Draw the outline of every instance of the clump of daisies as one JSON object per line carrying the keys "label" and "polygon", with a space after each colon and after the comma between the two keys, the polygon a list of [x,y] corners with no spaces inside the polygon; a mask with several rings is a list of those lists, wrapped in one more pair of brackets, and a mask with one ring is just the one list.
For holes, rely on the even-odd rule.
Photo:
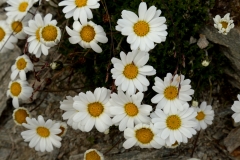
{"label": "clump of daisies", "polygon": [[166,39],[167,34],[168,34],[166,30],[167,29],[167,25],[165,24],[166,20],[166,18],[161,16],[161,10],[157,10],[156,6],[151,6],[148,10],[145,2],[141,2],[138,9],[138,16],[134,13],[130,11],[124,10],[122,11],[121,15],[122,19],[119,19],[117,22],[116,30],[121,32],[123,36],[127,36],[127,41],[130,45],[131,49],[134,50],[140,49],[142,51],[148,51],[154,48],[155,47],[155,43],[160,43],[165,41]]}
{"label": "clump of daisies", "polygon": [[215,16],[215,18],[213,18],[214,22],[214,27],[218,29],[218,32],[223,34],[226,35],[227,35],[229,31],[233,28],[234,28],[234,24],[232,19],[230,17],[230,13],[228,13],[222,18],[218,15]]}
{"label": "clump of daisies", "polygon": [[232,119],[233,118],[235,122],[240,122],[240,94],[237,95],[238,101],[234,101],[234,103],[231,108],[235,113],[232,115]]}
{"label": "clump of daisies", "polygon": [[214,118],[214,112],[211,105],[207,105],[207,104],[204,100],[200,105],[200,107],[193,107],[196,112],[197,112],[197,116],[195,118],[195,122],[196,120],[197,124],[195,128],[199,131],[200,129],[204,129],[203,130],[207,128],[207,125],[211,125]]}

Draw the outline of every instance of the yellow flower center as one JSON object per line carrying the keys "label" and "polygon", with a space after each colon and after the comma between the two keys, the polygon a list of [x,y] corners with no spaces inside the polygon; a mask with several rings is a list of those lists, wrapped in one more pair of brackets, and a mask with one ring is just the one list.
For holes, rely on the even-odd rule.
{"label": "yellow flower center", "polygon": [[41,27],[39,27],[36,31],[35,35],[36,33],[36,38],[39,42],[40,40],[40,31]]}
{"label": "yellow flower center", "polygon": [[125,66],[123,73],[125,77],[129,79],[133,79],[137,77],[138,73],[138,69],[137,66],[136,66],[133,64],[129,64]]}
{"label": "yellow flower center", "polygon": [[152,131],[148,128],[140,128],[142,129],[138,129],[136,132],[136,137],[138,140],[139,141],[144,144],[146,144],[150,143],[153,139],[154,135]]}
{"label": "yellow flower center", "polygon": [[222,28],[226,29],[228,25],[228,22],[222,21],[221,24],[222,24]]}
{"label": "yellow flower center", "polygon": [[168,118],[166,120],[167,127],[172,130],[176,130],[180,128],[181,126],[181,122],[182,124],[180,117],[176,115],[170,115],[172,116],[168,116]]}
{"label": "yellow flower center", "polygon": [[17,109],[17,110],[14,115],[14,118],[16,122],[20,124],[24,123],[28,123],[26,121],[26,117],[29,117],[29,115],[27,111],[23,109]]}
{"label": "yellow flower center", "polygon": [[86,160],[99,160],[102,158],[98,155],[99,154],[94,151],[91,151],[87,153],[86,156]]}
{"label": "yellow flower center", "polygon": [[124,106],[125,110],[125,112],[126,112],[128,116],[136,116],[138,113],[139,112],[137,106],[136,105],[132,103],[129,103]]}
{"label": "yellow flower center", "polygon": [[91,116],[96,117],[97,117],[103,113],[104,109],[103,105],[102,104],[98,102],[96,102],[88,104],[88,111]]}
{"label": "yellow flower center", "polygon": [[202,111],[198,112],[198,113],[196,117],[197,120],[200,121],[204,119],[205,117],[205,115],[203,111]]}
{"label": "yellow flower center", "polygon": [[21,85],[17,82],[14,82],[11,84],[10,91],[11,92],[13,96],[19,96],[19,94],[20,94],[22,89]]}
{"label": "yellow flower center", "polygon": [[0,42],[3,40],[6,34],[4,30],[0,27]]}
{"label": "yellow flower center", "polygon": [[45,27],[42,29],[42,38],[46,41],[54,41],[57,37],[58,33],[57,32],[57,28],[55,26],[49,25]]}
{"label": "yellow flower center", "polygon": [[93,27],[89,25],[85,26],[84,26],[80,32],[80,37],[81,37],[83,41],[87,42],[91,42],[94,38],[96,34],[96,33]]}
{"label": "yellow flower center", "polygon": [[28,6],[28,3],[27,2],[23,2],[19,5],[18,10],[21,12],[25,12]]}
{"label": "yellow flower center", "polygon": [[79,6],[79,8],[87,5],[87,0],[75,0],[75,3],[78,8]]}
{"label": "yellow flower center", "polygon": [[149,24],[147,22],[143,21],[138,21],[138,22],[134,24],[133,29],[136,34],[141,37],[144,36],[145,36],[149,33],[150,29]]}
{"label": "yellow flower center", "polygon": [[178,95],[178,88],[174,86],[168,86],[164,91],[164,95],[166,99],[170,100],[174,100]]}
{"label": "yellow flower center", "polygon": [[38,127],[37,130],[37,132],[40,137],[45,137],[43,138],[49,137],[50,133],[49,129],[45,127]]}
{"label": "yellow flower center", "polygon": [[26,68],[27,63],[24,58],[22,58],[18,59],[18,61],[16,63],[16,67],[17,65],[18,70],[22,70]]}
{"label": "yellow flower center", "polygon": [[22,28],[22,22],[18,21],[14,21],[11,25],[12,29],[15,33],[20,33],[18,32],[22,31],[23,26]]}
{"label": "yellow flower center", "polygon": [[57,133],[58,136],[62,136],[65,130],[65,128],[61,126],[60,127],[59,129],[61,129],[61,131],[58,135]]}

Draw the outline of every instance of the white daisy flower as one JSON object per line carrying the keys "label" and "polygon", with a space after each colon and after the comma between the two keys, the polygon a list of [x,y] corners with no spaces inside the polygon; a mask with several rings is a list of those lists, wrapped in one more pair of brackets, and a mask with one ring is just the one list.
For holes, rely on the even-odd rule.
{"label": "white daisy flower", "polygon": [[10,28],[8,24],[7,25],[6,21],[0,21],[0,53],[6,52],[8,50],[6,49],[12,50],[14,48],[14,44],[16,44],[18,40],[17,38],[11,35],[11,33],[12,33]]}
{"label": "white daisy flower", "polygon": [[66,111],[62,116],[64,120],[67,120],[67,124],[70,126],[72,126],[72,128],[76,130],[77,129],[83,130],[84,129],[83,127],[85,126],[81,125],[81,121],[79,122],[75,122],[74,123],[73,118],[79,111],[74,108],[73,109],[74,98],[70,96],[66,96],[66,98],[67,100],[60,101],[60,109],[64,110],[65,111]]}
{"label": "white daisy flower", "polygon": [[15,18],[16,19],[9,18],[5,21],[9,24],[11,32],[12,32],[14,36],[18,39],[25,39],[27,36],[27,34],[25,33],[23,28],[27,26],[28,22],[28,21],[33,17],[27,14],[24,18],[25,19],[20,20]]}
{"label": "white daisy flower", "polygon": [[165,143],[165,141],[157,134],[159,134],[159,130],[156,128],[154,126],[151,122],[150,125],[141,123],[132,128],[128,128],[124,130],[124,136],[126,140],[123,144],[124,149],[128,149],[134,146],[138,146],[142,148],[156,148],[158,149],[162,147]]}
{"label": "white daisy flower", "polygon": [[100,0],[65,0],[63,1],[62,1],[57,5],[62,6],[66,6],[63,9],[63,13],[65,13],[65,16],[68,20],[68,18],[73,17],[73,18],[75,21],[79,19],[82,20],[92,19],[93,17],[92,11],[89,9],[95,9],[99,8],[100,4],[97,2]]}
{"label": "white daisy flower", "polygon": [[153,90],[157,92],[158,94],[154,96],[151,100],[152,103],[157,103],[157,108],[162,109],[163,109],[164,113],[167,114],[171,111],[172,113],[176,113],[183,110],[182,104],[192,99],[191,95],[195,94],[193,89],[191,89],[190,81],[191,82],[188,78],[184,80],[184,75],[178,76],[177,74],[173,77],[171,73],[168,73],[166,77],[165,76],[164,81],[158,77],[155,77],[155,86],[153,86]]}
{"label": "white daisy flower", "polygon": [[29,42],[28,47],[28,51],[33,54],[35,54],[38,59],[41,55],[42,52],[44,55],[48,55],[48,51],[50,47],[48,47],[42,42],[41,41],[40,33],[40,29],[46,25],[44,24],[57,24],[57,21],[55,20],[50,20],[52,19],[52,15],[51,14],[47,14],[44,18],[44,20],[40,14],[36,14],[34,18],[34,20],[30,20],[28,23],[29,27],[24,27],[24,30],[29,36],[27,41]]}
{"label": "white daisy flower", "polygon": [[33,64],[30,59],[27,55],[23,55],[18,57],[17,56],[16,61],[14,65],[12,65],[11,69],[12,71],[11,76],[11,80],[14,80],[19,73],[19,75],[20,79],[22,80],[26,80],[26,74],[28,71],[32,71],[33,69]]}
{"label": "white daisy flower", "polygon": [[110,110],[111,114],[115,117],[112,120],[113,123],[119,125],[119,130],[122,131],[126,129],[126,127],[130,128],[134,128],[134,125],[141,123],[148,124],[150,123],[150,119],[149,115],[152,110],[152,106],[144,104],[141,104],[142,101],[144,96],[143,93],[139,92],[138,93],[131,96],[127,94],[125,95],[122,91],[118,91],[118,94],[115,93],[111,94],[111,98],[110,102],[112,106],[111,106]]}
{"label": "white daisy flower", "polygon": [[59,134],[61,131],[61,129],[59,129],[60,125],[59,123],[56,123],[49,119],[45,122],[42,116],[40,115],[39,115],[37,120],[34,118],[30,119],[32,118],[27,117],[26,119],[27,123],[23,123],[22,125],[29,130],[21,132],[21,134],[25,142],[30,142],[29,145],[30,149],[31,148],[35,147],[35,150],[38,151],[44,152],[45,151],[50,152],[53,150],[53,146],[60,148],[61,146],[61,142],[59,142],[63,139],[56,135]]}
{"label": "white daisy flower", "polygon": [[77,43],[84,48],[92,48],[95,52],[99,53],[103,52],[102,51],[101,47],[97,44],[98,42],[105,43],[109,40],[108,39],[106,36],[106,34],[103,29],[100,25],[97,25],[91,21],[88,22],[86,21],[81,20],[81,24],[79,21],[75,21],[73,24],[73,30],[72,30],[67,26],[66,25],[66,30],[69,35],[71,36],[69,39],[70,43],[73,44],[77,44]]}
{"label": "white daisy flower", "polygon": [[17,18],[16,19],[20,20],[26,15],[28,11],[33,5],[36,1],[34,0],[7,0],[7,2],[10,6],[5,8],[5,10],[7,11],[6,15],[10,18],[13,19]]}
{"label": "white daisy flower", "polygon": [[103,154],[95,149],[91,149],[87,150],[84,154],[84,160],[104,160],[104,158]]}
{"label": "white daisy flower", "polygon": [[44,20],[44,24],[46,24],[42,27],[41,27],[39,31],[40,37],[41,42],[47,46],[48,47],[52,47],[56,45],[60,42],[61,36],[61,32],[60,28],[56,26],[57,22],[56,20],[51,20],[52,16],[52,14],[47,14],[49,15],[48,20],[47,18],[45,22]]}
{"label": "white daisy flower", "polygon": [[11,81],[10,82],[8,86],[7,96],[11,96],[13,99],[12,103],[15,108],[18,108],[19,106],[19,100],[18,100],[19,98],[23,100],[26,100],[31,97],[31,96],[33,92],[33,88],[29,86],[28,82],[27,81],[18,79],[19,80]]}
{"label": "white daisy flower", "polygon": [[112,58],[111,62],[112,62],[114,67],[111,71],[113,79],[115,79],[115,84],[117,87],[118,85],[121,90],[125,91],[130,95],[134,94],[138,88],[139,92],[143,92],[147,90],[147,86],[150,84],[146,76],[155,75],[156,71],[152,66],[146,65],[149,59],[149,53],[137,50],[136,51],[128,52],[127,56],[124,52],[120,52],[120,56],[121,60],[116,58]]}
{"label": "white daisy flower", "polygon": [[239,122],[240,122],[240,94],[237,95],[238,101],[234,101],[234,103],[231,108],[235,113],[232,115],[232,117],[236,123]]}
{"label": "white daisy flower", "polygon": [[234,28],[234,24],[232,19],[230,19],[230,13],[228,13],[222,18],[218,15],[215,16],[215,18],[213,18],[215,25],[214,23],[214,27],[218,29],[219,30],[218,32],[223,34],[226,35],[227,35],[229,31],[233,28]]}
{"label": "white daisy flower", "polygon": [[111,91],[103,87],[101,88],[96,88],[93,94],[91,91],[87,91],[86,94],[85,94],[81,92],[78,97],[77,95],[74,99],[73,107],[80,112],[74,115],[73,119],[76,123],[81,121],[82,125],[84,125],[84,131],[89,132],[95,125],[96,129],[100,132],[104,132],[107,129],[112,125],[112,121],[110,117],[111,115],[109,109],[111,105],[109,102],[110,97],[110,93]]}
{"label": "white daisy flower", "polygon": [[142,51],[148,51],[154,48],[155,47],[154,42],[156,43],[160,43],[165,41],[168,33],[166,31],[167,27],[165,23],[167,18],[163,17],[159,17],[161,13],[161,10],[157,10],[156,6],[151,6],[148,10],[145,2],[141,2],[139,6],[138,12],[139,16],[132,12],[131,11],[123,10],[121,15],[123,19],[119,19],[117,22],[116,30],[121,32],[123,36],[124,35],[129,37],[127,37],[127,42],[131,45],[131,49],[134,50],[140,49]]}
{"label": "white daisy flower", "polygon": [[207,125],[211,125],[214,117],[214,111],[212,110],[212,106],[210,105],[206,105],[208,104],[204,101],[200,104],[200,108],[198,107],[193,107],[195,111],[196,113],[197,111],[197,115],[194,120],[197,122],[197,126],[194,128],[199,131],[200,129],[204,129],[203,130],[207,128]]}
{"label": "white daisy flower", "polygon": [[155,118],[152,118],[152,122],[156,128],[160,129],[161,134],[160,135],[161,138],[165,140],[168,138],[169,138],[170,142],[170,144],[174,144],[177,140],[178,143],[182,142],[186,143],[187,142],[187,138],[191,138],[193,136],[192,135],[196,134],[196,130],[193,128],[198,124],[192,119],[195,118],[197,114],[194,110],[193,108],[184,108],[184,110],[182,111],[178,111],[177,113],[173,114],[174,113],[165,114],[162,110],[157,108],[154,113],[159,117]]}
{"label": "white daisy flower", "polygon": [[30,117],[31,118],[30,112],[25,108],[23,107],[20,107],[16,108],[13,112],[12,116],[15,123],[16,124],[21,126],[23,123],[27,123],[26,118],[26,117]]}
{"label": "white daisy flower", "polygon": [[58,134],[56,135],[62,137],[64,136],[65,136],[65,135],[67,131],[67,124],[64,122],[63,122],[59,121],[61,122],[57,121],[57,123],[60,123],[60,127],[58,128],[62,131]]}

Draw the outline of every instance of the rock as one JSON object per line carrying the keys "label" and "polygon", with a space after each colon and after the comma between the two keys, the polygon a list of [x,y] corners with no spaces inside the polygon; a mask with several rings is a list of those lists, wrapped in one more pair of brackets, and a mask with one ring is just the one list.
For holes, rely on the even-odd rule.
{"label": "rock", "polygon": [[230,68],[226,68],[224,72],[230,77],[230,78],[229,82],[235,87],[239,88],[240,90],[240,62],[239,64],[240,58],[240,49],[239,51],[240,45],[240,30],[237,28],[236,27],[230,31],[227,35],[219,34],[217,30],[217,29],[212,26],[205,26],[200,32],[206,36],[208,40],[214,42],[212,43],[219,44],[220,46],[220,48],[223,54],[228,58],[231,63],[229,66],[233,66]]}
{"label": "rock", "polygon": [[240,137],[237,135],[240,135],[240,128],[236,128],[232,130],[231,130],[227,137],[224,139],[224,144],[229,152],[230,153],[231,153],[240,146]]}
{"label": "rock", "polygon": [[8,85],[10,81],[11,70],[11,66],[14,64],[16,57],[20,55],[21,51],[20,50],[16,45],[14,49],[15,50],[9,51],[6,53],[1,53],[0,62],[1,66],[0,75],[0,91],[1,89],[0,96],[0,117],[5,107],[6,109],[7,103],[7,94]]}

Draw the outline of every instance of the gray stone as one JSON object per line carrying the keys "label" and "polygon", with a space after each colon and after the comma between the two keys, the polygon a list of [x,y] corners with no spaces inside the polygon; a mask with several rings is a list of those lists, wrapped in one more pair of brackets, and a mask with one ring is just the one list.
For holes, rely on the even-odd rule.
{"label": "gray stone", "polygon": [[0,53],[1,56],[0,57],[1,70],[0,71],[0,105],[0,117],[5,107],[6,109],[7,103],[6,105],[7,98],[7,94],[8,85],[11,79],[10,80],[11,71],[11,67],[14,63],[17,56],[19,56],[21,52],[19,48],[16,45],[14,49],[14,50],[6,52],[7,53]]}
{"label": "gray stone", "polygon": [[222,52],[229,60],[232,63],[228,65],[232,67],[230,68],[226,68],[225,71],[226,74],[231,77],[229,81],[233,86],[239,88],[240,90],[240,62],[239,64],[240,58],[240,49],[239,51],[240,45],[240,30],[237,28],[236,27],[230,31],[227,35],[225,35],[218,33],[217,29],[212,26],[205,26],[201,31],[201,33],[205,35],[207,38],[209,40],[216,44],[219,44]]}
{"label": "gray stone", "polygon": [[224,144],[229,152],[231,153],[237,148],[240,146],[240,137],[237,135],[240,135],[240,128],[236,128],[232,130],[231,131],[228,135],[224,140]]}

